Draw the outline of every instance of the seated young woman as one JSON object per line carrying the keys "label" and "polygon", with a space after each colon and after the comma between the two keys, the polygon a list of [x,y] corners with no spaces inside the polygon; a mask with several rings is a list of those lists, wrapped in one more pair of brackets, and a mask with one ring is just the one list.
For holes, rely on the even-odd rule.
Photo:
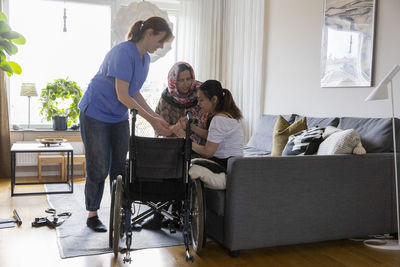
{"label": "seated young woman", "polygon": [[[220,82],[213,80],[208,80],[201,85],[198,92],[198,104],[203,112],[209,114],[208,125],[208,132],[205,145],[198,144],[194,142],[192,144],[192,149],[202,156],[211,160],[197,159],[192,160],[192,166],[189,172],[192,179],[199,178],[204,182],[207,187],[218,189],[224,189],[226,182],[226,176],[225,174],[228,160],[230,157],[243,155],[243,129],[241,124],[242,114],[240,110],[235,103],[229,90],[222,88]],[[220,172],[216,172],[215,165],[219,165]],[[205,173],[203,168],[209,169]]]}
{"label": "seated young woman", "polygon": [[194,71],[190,64],[183,62],[178,62],[173,65],[168,74],[168,87],[164,90],[156,108],[155,112],[161,116],[165,121],[172,125],[170,129],[172,133],[170,136],[182,136],[184,133],[185,118],[187,110],[192,112],[194,123],[192,127],[192,131],[193,133],[191,137],[192,141],[199,143],[203,143],[206,141],[199,136],[205,136],[207,131],[205,130],[207,119],[207,114],[200,111],[200,108],[197,104],[197,89],[201,82],[196,81]]}

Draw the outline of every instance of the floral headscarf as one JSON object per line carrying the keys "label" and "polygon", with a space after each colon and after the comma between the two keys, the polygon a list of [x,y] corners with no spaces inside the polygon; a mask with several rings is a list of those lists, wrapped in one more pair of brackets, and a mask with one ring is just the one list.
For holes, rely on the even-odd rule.
{"label": "floral headscarf", "polygon": [[[174,102],[178,103],[185,108],[185,114],[187,111],[191,111],[196,125],[202,128],[206,127],[207,118],[207,114],[200,113],[200,108],[197,104],[197,95],[196,95],[198,88],[201,84],[200,82],[196,81],[194,71],[191,65],[185,62],[178,62],[173,65],[168,74],[168,96],[173,98]],[[179,66],[183,64],[187,66],[189,69],[193,80],[192,85],[187,94],[186,97],[181,97],[176,87],[179,71]]]}

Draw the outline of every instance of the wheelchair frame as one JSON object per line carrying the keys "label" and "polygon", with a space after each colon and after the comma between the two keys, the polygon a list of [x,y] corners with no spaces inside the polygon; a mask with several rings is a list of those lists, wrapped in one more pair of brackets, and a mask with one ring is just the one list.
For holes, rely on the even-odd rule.
{"label": "wheelchair frame", "polygon": [[[142,221],[146,218],[157,212],[174,221],[183,224],[182,232],[185,246],[186,262],[195,260],[190,253],[189,245],[190,240],[195,251],[198,255],[206,243],[205,232],[205,199],[203,196],[203,185],[199,178],[194,180],[189,179],[188,171],[190,166],[191,154],[190,124],[192,120],[190,111],[186,115],[188,122],[185,131],[186,134],[184,151],[183,184],[185,188],[183,203],[183,212],[178,214],[182,217],[178,217],[168,212],[165,208],[168,208],[174,199],[168,201],[160,202],[145,201],[139,203],[148,205],[150,209],[139,214],[133,218],[132,206],[138,201],[132,198],[130,186],[134,181],[136,157],[135,148],[135,127],[137,110],[131,109],[131,134],[129,144],[129,155],[124,176],[119,175],[112,185],[112,190],[109,232],[109,245],[113,250],[115,257],[121,251],[121,253],[125,252],[123,262],[131,262],[131,258],[130,254],[132,239],[132,233],[134,225]],[[126,249],[121,250],[120,246],[120,240],[125,236]],[[170,232],[174,233],[170,226]]]}

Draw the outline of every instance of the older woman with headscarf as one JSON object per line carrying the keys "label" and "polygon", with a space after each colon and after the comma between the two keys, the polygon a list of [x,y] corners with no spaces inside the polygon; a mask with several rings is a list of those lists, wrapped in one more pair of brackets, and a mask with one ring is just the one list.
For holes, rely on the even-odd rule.
{"label": "older woman with headscarf", "polygon": [[179,120],[186,116],[186,112],[189,111],[192,113],[194,122],[191,127],[193,133],[191,137],[192,141],[199,143],[204,143],[207,133],[206,126],[207,118],[207,114],[201,112],[199,107],[197,104],[197,90],[201,83],[195,80],[195,77],[193,69],[190,64],[183,62],[178,62],[173,65],[168,74],[168,87],[164,90],[156,108],[155,112],[161,115],[162,118],[171,125],[172,136],[177,136],[182,135],[183,127],[184,123]]}

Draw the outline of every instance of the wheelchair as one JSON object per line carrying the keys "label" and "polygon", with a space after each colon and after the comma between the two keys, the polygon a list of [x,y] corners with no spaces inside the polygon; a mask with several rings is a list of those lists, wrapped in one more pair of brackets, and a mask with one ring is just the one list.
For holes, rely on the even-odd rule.
{"label": "wheelchair", "polygon": [[[131,262],[130,252],[135,225],[157,212],[181,226],[185,249],[186,262],[195,260],[190,253],[189,244],[191,243],[195,252],[199,253],[206,243],[205,230],[205,199],[203,195],[203,186],[199,179],[191,180],[188,175],[191,157],[191,149],[190,128],[191,116],[190,111],[186,116],[188,121],[186,129],[186,138],[154,138],[135,136],[135,127],[137,111],[133,109],[131,113],[131,134],[129,144],[129,153],[124,174],[118,176],[112,185],[112,190],[109,232],[109,246],[117,257],[119,252],[125,253],[123,263]],[[169,206],[174,202],[184,203],[178,214],[168,211]],[[145,204],[150,208],[136,215],[137,204]],[[125,238],[125,248],[121,250],[124,236]],[[175,233],[172,229],[170,224],[170,232]]]}

